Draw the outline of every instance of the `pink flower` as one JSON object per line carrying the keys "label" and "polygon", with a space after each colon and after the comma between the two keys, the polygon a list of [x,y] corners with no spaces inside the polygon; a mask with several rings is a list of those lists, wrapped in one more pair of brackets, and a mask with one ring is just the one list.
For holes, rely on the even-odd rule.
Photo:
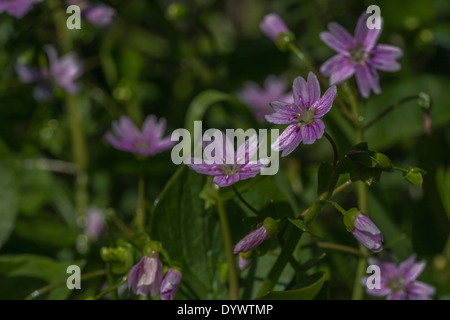
{"label": "pink flower", "polygon": [[87,20],[89,23],[98,28],[105,29],[111,26],[115,23],[116,14],[116,10],[109,6],[102,3],[92,3],[94,4],[89,4],[84,8],[82,10],[82,14],[83,18]]}
{"label": "pink flower", "polygon": [[312,144],[318,139],[322,138],[325,130],[325,125],[321,119],[331,108],[337,92],[336,87],[332,85],[320,98],[320,86],[317,78],[311,71],[306,82],[302,77],[298,77],[294,80],[293,87],[294,103],[290,103],[278,101],[271,102],[271,105],[275,112],[266,116],[266,120],[271,123],[278,124],[290,124],[272,145],[272,149],[276,151],[282,150],[282,157],[289,155],[302,142],[305,144]]}
{"label": "pink flower", "polygon": [[[369,259],[369,264],[376,265],[380,268],[380,289],[367,289],[367,293],[374,296],[386,296],[387,300],[429,300],[435,293],[435,288],[423,282],[416,280],[426,266],[426,261],[415,263],[416,256],[412,255],[398,266],[395,263],[382,261],[375,259]],[[367,276],[363,280],[363,284],[367,283]]]}
{"label": "pink flower", "polygon": [[358,87],[361,94],[365,98],[369,97],[371,90],[378,95],[381,91],[377,70],[392,72],[398,71],[401,67],[396,60],[403,55],[402,50],[394,46],[382,44],[376,45],[381,29],[368,29],[366,22],[369,17],[368,13],[363,13],[358,21],[354,37],[349,33],[340,25],[334,22],[328,25],[329,32],[321,32],[320,37],[327,45],[338,53],[323,64],[320,69],[321,73],[325,76],[330,76],[330,84],[338,84],[349,78],[355,74]]}
{"label": "pink flower", "polygon": [[22,18],[29,11],[30,11],[34,4],[35,3],[43,1],[41,0],[0,0],[0,13],[5,11],[6,12],[10,15],[17,18]]}
{"label": "pink flower", "polygon": [[16,65],[16,71],[19,77],[22,82],[35,84],[34,94],[35,100],[48,100],[53,97],[53,87],[59,87],[65,90],[68,94],[73,94],[79,91],[80,85],[75,82],[83,73],[83,64],[75,53],[68,53],[59,58],[55,48],[48,44],[45,48],[48,55],[49,65],[47,68],[42,68],[32,67],[22,64]]}
{"label": "pink flower", "polygon": [[108,132],[105,137],[108,142],[117,149],[124,151],[129,152],[143,156],[151,156],[162,152],[171,148],[174,144],[169,137],[162,138],[166,126],[166,122],[163,118],[159,120],[153,115],[149,115],[144,122],[141,130],[138,129],[131,119],[123,115],[119,120],[112,123],[113,133]]}
{"label": "pink flower", "polygon": [[[256,134],[251,137],[234,151],[233,143],[228,139],[226,135],[217,130],[222,138],[218,141],[210,142],[218,145],[214,152],[214,159],[200,159],[192,158],[188,167],[193,170],[202,174],[215,176],[212,181],[222,188],[233,184],[239,181],[255,177],[270,161],[266,158],[255,160],[251,160],[256,154],[259,147]],[[227,163],[227,158],[232,159],[231,163]]]}

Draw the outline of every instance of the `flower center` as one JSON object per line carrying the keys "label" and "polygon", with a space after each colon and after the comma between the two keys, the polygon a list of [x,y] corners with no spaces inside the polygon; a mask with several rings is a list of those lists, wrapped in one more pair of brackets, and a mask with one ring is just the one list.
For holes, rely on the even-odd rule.
{"label": "flower center", "polygon": [[145,141],[139,141],[139,140],[134,142],[134,146],[137,151],[141,151],[142,152],[148,150],[149,146],[149,143]]}
{"label": "flower center", "polygon": [[302,113],[304,114],[298,114],[298,119],[299,125],[309,125],[314,121],[314,117],[316,113],[316,110],[311,109],[310,107],[306,107],[306,110]]}
{"label": "flower center", "polygon": [[364,61],[370,57],[369,53],[365,51],[365,48],[361,45],[359,45],[354,48],[350,50],[351,56],[351,61],[358,64],[362,65],[366,62]]}
{"label": "flower center", "polygon": [[395,277],[395,276],[390,278],[386,286],[392,290],[394,294],[400,294],[404,292],[405,292],[407,285],[404,277]]}
{"label": "flower center", "polygon": [[235,164],[225,164],[221,169],[221,170],[224,174],[225,175],[230,176],[236,174],[238,171],[239,173],[239,165]]}

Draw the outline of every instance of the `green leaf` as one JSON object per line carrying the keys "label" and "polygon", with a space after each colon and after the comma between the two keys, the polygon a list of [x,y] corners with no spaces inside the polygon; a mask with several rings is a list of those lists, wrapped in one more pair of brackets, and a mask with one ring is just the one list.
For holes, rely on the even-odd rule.
{"label": "green leaf", "polygon": [[208,90],[201,93],[194,98],[189,106],[186,116],[185,125],[186,129],[188,129],[192,137],[194,137],[194,122],[202,120],[204,115],[209,107],[219,102],[225,101],[230,99],[230,95],[214,90]]}
{"label": "green leaf", "polygon": [[394,168],[391,161],[390,160],[387,156],[381,153],[377,152],[374,157],[374,161],[376,162],[378,167],[383,171],[389,172],[393,172],[394,170]]}
{"label": "green leaf", "polygon": [[411,167],[407,169],[407,170],[403,175],[405,179],[406,180],[412,184],[420,188],[422,187],[423,179],[423,175],[427,173],[423,170],[419,168],[415,167]]}
{"label": "green leaf", "polygon": [[46,298],[50,300],[61,299],[65,299],[73,292],[67,288],[65,282],[70,275],[66,273],[68,265],[77,265],[82,269],[84,265],[84,261],[63,262],[59,262],[46,257],[28,254],[18,254],[16,255],[6,255],[0,256],[0,281],[2,285],[0,288],[0,299],[23,299],[34,291],[39,288],[32,285],[31,279],[36,278],[41,280],[44,284],[52,284],[61,283],[61,285],[50,291]]}
{"label": "green leaf", "polygon": [[214,299],[226,299],[226,286],[221,280],[218,266],[225,260],[223,239],[218,216],[213,208],[206,210],[204,200],[199,197],[206,181],[206,177],[188,169],[184,166],[179,168],[175,174],[168,183],[160,195],[154,213],[154,219],[150,235],[152,239],[160,241],[172,260],[180,265],[183,275],[183,286],[190,294],[189,298]]}
{"label": "green leaf", "polygon": [[13,229],[19,205],[19,195],[16,183],[17,179],[13,164],[9,161],[6,148],[0,141],[0,155],[2,159],[0,162],[0,249],[7,240]]}
{"label": "green leaf", "polygon": [[293,219],[289,218],[288,220],[295,226],[301,230],[305,232],[307,232],[311,234],[318,238],[322,238],[316,234],[315,233],[311,231],[310,227],[304,221],[296,219]]}
{"label": "green leaf", "polygon": [[350,171],[350,177],[353,183],[354,182],[360,180],[364,182],[369,186],[370,186],[374,183],[379,181],[381,174],[381,170],[378,168],[369,168],[362,166],[355,166],[355,168]]}
{"label": "green leaf", "polygon": [[326,274],[321,272],[316,274],[309,279],[307,285],[295,290],[281,291],[272,291],[268,293],[264,296],[258,299],[263,300],[312,300],[318,294],[322,287],[324,283],[326,278]]}

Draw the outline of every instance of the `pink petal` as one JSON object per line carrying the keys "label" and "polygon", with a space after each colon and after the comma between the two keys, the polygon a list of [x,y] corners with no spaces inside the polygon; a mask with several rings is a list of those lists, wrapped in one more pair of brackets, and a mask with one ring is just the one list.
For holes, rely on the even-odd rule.
{"label": "pink petal", "polygon": [[[369,29],[367,26],[367,19],[371,16],[365,12],[360,16],[355,31],[355,36],[356,44],[363,45],[368,53],[374,47],[378,39],[382,29],[382,27],[379,29],[373,28],[375,29]],[[381,18],[381,24],[383,24],[383,20]]]}
{"label": "pink petal", "polygon": [[336,97],[337,93],[337,89],[334,85],[327,89],[327,90],[321,98],[313,104],[312,109],[316,110],[316,114],[315,117],[322,117],[327,113],[329,112],[332,106],[333,102]]}
{"label": "pink petal", "polygon": [[314,119],[314,120],[311,124],[307,125],[303,125],[301,128],[301,133],[302,139],[304,144],[311,144],[315,142],[318,139],[322,138],[323,134],[324,134],[325,126],[322,120],[320,119]]}

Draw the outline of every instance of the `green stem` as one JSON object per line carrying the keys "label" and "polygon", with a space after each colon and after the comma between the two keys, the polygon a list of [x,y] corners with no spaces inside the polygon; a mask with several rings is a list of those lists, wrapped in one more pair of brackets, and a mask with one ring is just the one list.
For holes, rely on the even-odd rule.
{"label": "green stem", "polygon": [[352,182],[353,181],[349,180],[343,183],[334,190],[330,198],[332,198],[341,192],[352,184]]}
{"label": "green stem", "polygon": [[[409,101],[414,100],[423,100],[423,95],[421,94],[416,94],[418,95],[414,95],[406,97],[400,100],[387,108],[377,116],[364,126],[362,130],[364,131],[368,129],[376,123],[398,107]],[[423,109],[426,110],[428,109]]]}
{"label": "green stem", "polygon": [[257,215],[262,218],[265,218],[265,216],[260,212],[249,204],[242,196],[235,187],[233,184],[232,186],[231,186],[234,192],[241,202],[250,210]]}
{"label": "green stem", "polygon": [[217,205],[221,224],[224,241],[229,272],[229,296],[231,300],[239,300],[239,279],[236,265],[233,252],[233,244],[229,225],[225,206],[226,204],[220,197],[217,201]]}
{"label": "green stem", "polygon": [[326,132],[324,132],[324,135],[330,143],[332,147],[333,151],[334,158],[333,163],[334,168],[337,164],[339,157],[337,146],[333,138]]}
{"label": "green stem", "polygon": [[309,245],[303,246],[306,247],[315,246],[319,248],[326,249],[335,250],[348,253],[355,255],[359,257],[366,257],[366,255],[358,249],[344,245],[334,243],[326,242],[317,242]]}
{"label": "green stem", "polygon": [[346,210],[343,209],[339,204],[334,201],[328,200],[322,200],[321,202],[325,204],[325,203],[328,204],[332,205],[333,207],[343,215],[345,215],[347,213]]}
{"label": "green stem", "polygon": [[111,292],[111,295],[113,295],[115,291],[116,295],[117,293],[117,289],[123,284],[127,281],[128,277],[129,276],[125,275],[120,282],[117,283],[96,295],[95,298],[95,300],[97,300],[101,298],[105,295]]}
{"label": "green stem", "polygon": [[[75,200],[77,215],[82,218],[85,214],[88,202],[87,184],[88,182],[86,173],[88,165],[88,161],[87,148],[80,113],[80,108],[79,97],[76,95],[67,95],[66,104],[67,115],[71,132],[72,150],[75,162],[77,165],[78,173],[75,185]],[[48,0],[47,2],[51,12],[52,12],[56,33],[58,38],[58,42],[64,53],[71,51],[73,47],[66,25],[67,16],[61,5],[60,0]]]}
{"label": "green stem", "polygon": [[145,232],[146,215],[145,204],[145,181],[142,175],[139,179],[138,186],[138,202],[137,206],[136,217],[137,227],[139,232]]}
{"label": "green stem", "polygon": [[[365,273],[367,264],[366,258],[360,257],[358,261],[353,288],[352,296],[352,300],[362,300],[364,296],[364,289],[361,284],[361,280]],[[367,186],[364,182],[360,181],[357,184],[358,206],[360,211],[368,215],[368,191]],[[364,141],[364,130],[361,122],[356,129],[356,143],[360,143]],[[351,103],[353,112],[355,113],[355,117],[359,120],[359,111],[356,98],[352,93],[351,99],[352,103]],[[368,253],[367,249],[359,243],[359,249],[366,256]]]}
{"label": "green stem", "polygon": [[111,292],[111,300],[119,300],[119,296],[117,290],[118,286],[119,287],[118,283],[116,283],[116,278],[113,273],[112,270],[110,263],[106,263],[107,281],[108,279],[109,291],[107,292]]}
{"label": "green stem", "polygon": [[[59,287],[66,285],[67,281],[65,280],[52,284],[48,285],[36,290],[31,294],[24,299],[27,300],[31,300],[35,299],[52,290]],[[80,280],[87,280],[91,278],[102,276],[106,274],[106,270],[98,270],[93,272],[84,274],[80,276]]]}
{"label": "green stem", "polygon": [[289,224],[287,228],[287,238],[281,252],[279,256],[262,285],[256,296],[257,299],[264,296],[273,289],[287,264],[290,260],[293,252],[297,245],[302,233],[300,230],[300,233],[298,229],[291,224]]}

